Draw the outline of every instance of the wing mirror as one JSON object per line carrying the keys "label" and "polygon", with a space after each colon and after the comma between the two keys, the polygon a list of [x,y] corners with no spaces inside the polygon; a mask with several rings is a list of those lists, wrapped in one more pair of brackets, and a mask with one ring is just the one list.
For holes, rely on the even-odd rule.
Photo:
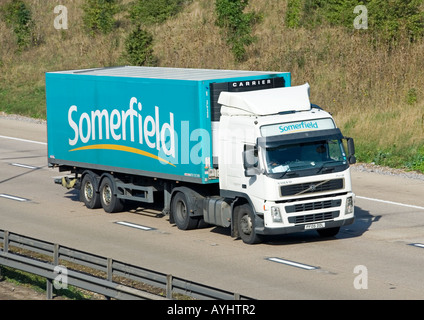
{"label": "wing mirror", "polygon": [[245,146],[245,150],[243,153],[243,163],[245,171],[245,176],[250,177],[258,175],[261,172],[258,166],[259,162],[258,151],[256,146],[246,145]]}
{"label": "wing mirror", "polygon": [[354,140],[355,139],[347,137],[349,138],[345,138],[347,142],[348,154],[348,160],[349,164],[354,164],[356,163],[355,150]]}

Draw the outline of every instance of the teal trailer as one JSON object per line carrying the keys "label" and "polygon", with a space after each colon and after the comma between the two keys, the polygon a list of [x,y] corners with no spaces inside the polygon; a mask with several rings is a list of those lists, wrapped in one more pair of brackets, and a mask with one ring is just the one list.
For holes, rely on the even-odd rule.
{"label": "teal trailer", "polygon": [[50,165],[107,171],[203,184],[217,183],[218,181],[213,169],[217,167],[217,156],[213,151],[214,122],[219,122],[220,114],[220,106],[217,101],[221,91],[241,91],[290,86],[290,73],[212,70],[138,67],[117,67],[113,68],[52,72],[46,73],[48,140],[48,161]]}

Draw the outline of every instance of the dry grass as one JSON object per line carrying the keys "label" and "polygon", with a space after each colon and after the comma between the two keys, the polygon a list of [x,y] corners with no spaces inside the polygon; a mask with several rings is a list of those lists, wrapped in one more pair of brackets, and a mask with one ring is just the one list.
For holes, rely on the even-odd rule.
{"label": "dry grass", "polygon": [[[424,68],[424,40],[414,44],[405,41],[391,50],[381,44],[374,44],[367,32],[324,26],[314,30],[286,28],[284,24],[286,1],[264,0],[251,1],[249,9],[261,13],[264,19],[253,29],[257,40],[248,49],[248,60],[242,63],[236,63],[215,22],[214,1],[194,0],[181,13],[162,24],[149,27],[155,38],[155,52],[160,66],[202,68],[286,71],[292,72],[293,85],[310,82],[313,102],[332,112],[338,124],[346,134],[357,139],[359,160],[372,161],[380,154],[390,155],[390,159],[384,158],[388,165],[403,166],[421,150],[424,164],[424,150],[419,148],[424,144],[424,76],[421,72]],[[69,13],[69,30],[57,31],[53,26],[55,0],[28,0],[36,23],[35,35],[40,45],[20,54],[15,54],[16,48],[12,32],[0,20],[0,37],[2,42],[0,53],[0,97],[10,104],[10,108],[0,102],[0,110],[45,116],[45,108],[43,99],[30,100],[31,93],[41,96],[44,83],[44,72],[53,70],[121,65],[127,62],[122,58],[124,40],[131,28],[125,14],[120,15],[120,26],[114,33],[104,36],[90,37],[83,31],[81,6],[82,0],[64,1]],[[38,104],[29,111],[20,107],[17,99],[10,96],[28,96],[28,102]],[[407,96],[411,89],[416,89],[417,99],[416,103],[408,103]]]}

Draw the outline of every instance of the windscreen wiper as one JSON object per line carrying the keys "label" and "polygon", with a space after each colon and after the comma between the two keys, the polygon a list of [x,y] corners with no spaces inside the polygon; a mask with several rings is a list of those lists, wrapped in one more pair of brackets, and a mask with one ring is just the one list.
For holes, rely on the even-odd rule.
{"label": "windscreen wiper", "polygon": [[317,174],[322,172],[323,173],[329,173],[334,171],[335,170],[335,166],[330,167],[326,167],[327,165],[341,162],[344,162],[340,160],[338,161],[329,161],[325,162],[318,168],[317,173]]}
{"label": "windscreen wiper", "polygon": [[299,174],[293,171],[284,171],[286,172],[282,172],[282,173],[278,178],[278,179],[282,179],[284,176],[289,175],[287,176],[291,178],[299,176]]}
{"label": "windscreen wiper", "polygon": [[290,177],[297,177],[300,175],[295,171],[291,171],[291,169],[300,168],[306,166],[303,163],[299,165],[289,164],[289,169],[281,174],[282,175],[277,178],[279,179],[283,178],[286,174],[287,175]]}

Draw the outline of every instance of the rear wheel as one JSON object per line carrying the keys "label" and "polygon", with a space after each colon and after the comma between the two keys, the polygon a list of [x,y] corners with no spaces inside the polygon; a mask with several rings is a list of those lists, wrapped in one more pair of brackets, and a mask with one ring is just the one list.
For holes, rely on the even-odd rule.
{"label": "rear wheel", "polygon": [[250,205],[245,204],[235,208],[235,213],[237,224],[238,232],[240,237],[244,243],[249,244],[253,244],[260,243],[262,239],[257,233],[256,235],[255,226],[255,217]]}
{"label": "rear wheel", "polygon": [[172,201],[171,208],[171,212],[173,216],[175,223],[180,230],[188,230],[196,228],[198,225],[198,219],[194,218],[190,216],[191,208],[188,202],[185,194],[181,192],[177,192]]}
{"label": "rear wheel", "polygon": [[116,194],[115,185],[112,179],[107,176],[102,179],[102,181],[100,187],[100,198],[101,204],[104,210],[109,213],[118,212],[123,210],[123,204],[122,200],[118,198]]}
{"label": "rear wheel", "polygon": [[90,174],[86,174],[83,178],[80,191],[80,200],[84,203],[87,208],[92,209],[98,208],[101,207],[100,197],[98,192],[96,192],[95,187],[95,176],[94,176]]}

